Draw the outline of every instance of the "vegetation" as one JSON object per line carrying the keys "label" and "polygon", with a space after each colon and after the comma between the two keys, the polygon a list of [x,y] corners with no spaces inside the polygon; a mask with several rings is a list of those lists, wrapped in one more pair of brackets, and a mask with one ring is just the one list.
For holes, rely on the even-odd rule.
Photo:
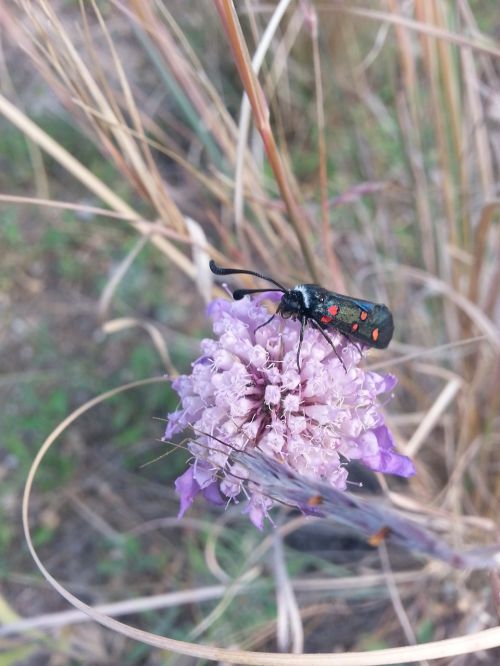
{"label": "vegetation", "polygon": [[[335,291],[390,304],[397,327],[388,351],[370,353],[367,366],[396,373],[399,384],[385,414],[402,452],[414,459],[418,475],[408,484],[391,484],[391,502],[437,527],[455,545],[495,543],[500,497],[498,447],[499,126],[500,54],[497,1],[346,2],[246,3],[185,1],[67,2],[60,0],[0,0],[0,19],[4,34],[0,102],[1,214],[0,218],[2,342],[1,369],[0,540],[2,664],[74,663],[177,664],[183,646],[161,643],[168,653],[75,616],[38,573],[25,546],[20,516],[23,487],[34,456],[49,433],[80,404],[126,383],[186,371],[199,353],[199,340],[210,332],[204,305],[223,290],[213,283],[207,260],[264,271],[288,285],[314,280]],[[51,574],[88,605],[114,604],[104,612],[160,636],[193,642],[190,655],[236,662],[210,646],[260,651],[337,653],[407,646],[406,651],[361,657],[359,663],[398,663],[470,652],[500,644],[499,634],[468,635],[497,626],[496,574],[453,572],[447,565],[373,548],[337,524],[311,523],[284,510],[275,514],[277,529],[254,530],[237,505],[224,512],[199,502],[179,523],[173,481],[184,469],[187,451],[161,443],[165,417],[178,403],[167,381],[137,386],[100,402],[68,427],[45,456],[33,489],[30,518],[35,546]],[[419,654],[412,644],[463,636],[455,653],[440,642]],[[496,663],[493,651],[465,657],[467,664]]]}

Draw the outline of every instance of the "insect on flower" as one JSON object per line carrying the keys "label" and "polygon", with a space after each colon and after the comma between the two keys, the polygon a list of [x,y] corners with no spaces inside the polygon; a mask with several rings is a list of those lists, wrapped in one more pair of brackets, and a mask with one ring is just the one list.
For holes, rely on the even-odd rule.
{"label": "insect on flower", "polygon": [[[213,336],[201,340],[201,354],[193,363],[189,373],[176,378],[171,384],[181,400],[177,410],[169,415],[165,435],[167,441],[187,428],[192,432],[187,447],[192,455],[189,467],[176,481],[176,489],[181,501],[181,516],[198,494],[215,503],[238,502],[243,490],[247,499],[244,511],[260,530],[274,503],[286,495],[283,483],[291,482],[290,469],[306,478],[307,482],[299,499],[304,511],[318,516],[328,503],[328,488],[334,488],[343,493],[349,485],[363,479],[362,468],[407,478],[416,473],[412,461],[397,451],[396,443],[386,425],[381,408],[397,382],[393,375],[382,374],[357,366],[358,353],[353,344],[339,345],[339,334],[331,337],[350,371],[347,375],[326,339],[312,326],[306,327],[301,353],[301,373],[296,366],[300,325],[281,327],[277,318],[269,322],[270,314],[262,302],[262,293],[253,298],[232,299],[218,298],[209,304],[207,312],[213,323]],[[264,462],[253,470],[242,464],[249,454],[256,451],[270,461],[267,474]],[[367,537],[388,523],[385,519],[369,525]],[[283,478],[278,479],[274,473],[279,469]],[[279,484],[273,488],[267,484],[275,481]]]}
{"label": "insect on flower", "polygon": [[233,292],[233,298],[237,301],[250,294],[274,291],[284,293],[275,313],[256,329],[266,326],[279,314],[284,319],[290,318],[300,320],[301,327],[297,355],[297,367],[300,373],[300,354],[306,323],[310,324],[320,332],[330,345],[347,373],[345,365],[330,337],[326,331],[330,329],[338,331],[352,342],[358,342],[370,347],[382,349],[387,347],[392,337],[394,329],[392,314],[386,305],[342,295],[328,290],[316,284],[299,284],[291,288],[287,289],[274,279],[253,271],[233,268],[219,268],[212,259],[209,267],[215,275],[245,274],[254,276],[270,282],[278,288],[272,289],[238,289]]}

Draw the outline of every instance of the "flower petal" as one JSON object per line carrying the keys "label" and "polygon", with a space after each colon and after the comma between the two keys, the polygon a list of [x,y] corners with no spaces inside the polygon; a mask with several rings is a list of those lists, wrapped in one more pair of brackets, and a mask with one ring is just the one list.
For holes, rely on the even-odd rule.
{"label": "flower petal", "polygon": [[[384,425],[361,435],[360,440],[360,445],[366,452],[361,456],[361,460],[370,470],[393,474],[400,476],[407,477],[413,476],[416,472],[414,465],[410,458],[396,452],[394,440],[388,428]],[[377,450],[373,450],[373,440],[377,441]]]}
{"label": "flower petal", "polygon": [[180,500],[180,507],[178,515],[180,519],[191,505],[194,499],[201,489],[194,477],[194,469],[191,465],[183,474],[176,479],[175,484],[175,488]]}
{"label": "flower petal", "polygon": [[206,487],[202,489],[202,493],[205,498],[212,503],[216,505],[222,505],[226,504],[227,500],[221,494],[219,489],[219,485],[217,482],[213,482]]}

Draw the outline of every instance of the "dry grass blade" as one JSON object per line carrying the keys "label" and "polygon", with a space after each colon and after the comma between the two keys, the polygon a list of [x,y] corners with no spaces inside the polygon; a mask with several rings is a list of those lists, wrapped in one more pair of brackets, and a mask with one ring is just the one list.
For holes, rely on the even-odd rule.
{"label": "dry grass blade", "polygon": [[468,297],[471,302],[475,303],[479,303],[479,288],[486,251],[489,233],[495,213],[500,212],[500,199],[487,202],[484,206],[475,233],[472,264]]}
{"label": "dry grass blade", "polygon": [[[185,590],[153,596],[137,597],[133,599],[99,605],[94,607],[96,611],[115,617],[145,612],[150,612],[155,610],[218,599],[226,593],[227,585],[215,585],[208,587]],[[91,617],[86,613],[76,610],[47,614],[22,620],[13,618],[10,622],[4,623],[0,628],[0,636],[5,638],[38,630],[49,630],[58,629],[75,624],[92,621]],[[234,593],[245,593],[247,586],[242,584]]]}
{"label": "dry grass blade", "polygon": [[228,0],[216,0],[215,4],[219,12],[231,46],[236,64],[244,87],[253,110],[256,126],[261,135],[268,158],[282,196],[285,203],[292,223],[301,246],[302,252],[310,274],[314,281],[319,281],[313,253],[311,249],[303,214],[300,210],[294,198],[275,140],[269,121],[269,110],[261,87],[252,69],[247,47],[232,3]]}
{"label": "dry grass blade", "polygon": [[319,180],[322,224],[322,240],[325,257],[333,288],[341,293],[345,292],[345,284],[334,249],[335,245],[331,237],[328,189],[327,152],[325,133],[326,126],[324,108],[324,98],[319,45],[318,18],[314,8],[311,4],[308,9],[313,52],[314,79],[315,81],[318,139]]}
{"label": "dry grass blade", "polygon": [[150,322],[133,318],[127,318],[114,319],[103,323],[102,330],[108,334],[119,332],[130,328],[139,327],[146,331],[149,335],[153,344],[161,359],[166,370],[172,377],[176,377],[178,373],[171,360],[165,340],[160,332],[155,325]]}
{"label": "dry grass blade", "polygon": [[[132,139],[123,120],[119,116],[115,129],[117,141],[121,145],[123,153],[133,168],[137,179],[151,201],[162,217],[169,221],[169,225],[178,232],[183,229],[183,220],[180,211],[165,193],[160,175],[149,149],[139,113],[120,59],[118,55],[101,14],[94,0],[92,0],[92,6],[108,45],[124,99],[127,113],[130,117],[139,140],[137,145]],[[100,108],[104,111],[105,121],[112,124],[115,120],[113,116],[109,117],[107,105],[101,103]]]}
{"label": "dry grass blade", "polygon": [[491,41],[481,35],[482,42],[471,40],[461,35],[431,25],[426,22],[413,20],[386,12],[362,8],[358,8],[332,4],[324,9],[346,13],[356,16],[401,26],[408,28],[416,32],[447,41],[462,47],[467,47],[473,50],[498,58],[500,57],[500,49],[487,43]]}
{"label": "dry grass blade", "polygon": [[260,569],[254,568],[247,571],[239,577],[236,581],[232,581],[226,588],[225,592],[221,600],[209,614],[196,626],[192,630],[189,634],[190,639],[195,640],[201,636],[218,620],[229,607],[232,602],[239,592],[240,586],[246,588],[258,578],[260,574]]}
{"label": "dry grass blade", "polygon": [[[99,611],[113,617],[144,612],[149,612],[160,609],[213,600],[223,597],[227,590],[227,582],[223,584],[144,597],[137,597],[133,599],[103,604],[94,607]],[[89,615],[77,610],[72,610],[46,614],[30,618],[21,619],[12,609],[6,608],[2,613],[3,623],[0,629],[0,637],[5,638],[38,630],[43,631],[62,628],[74,624],[93,621]],[[352,578],[336,579],[319,579],[293,580],[293,587],[298,591],[330,590],[339,591],[346,589],[364,589],[368,587],[385,585],[385,576],[381,574],[375,575],[363,575]],[[401,585],[412,583],[418,577],[422,577],[422,571],[408,573],[402,572],[394,574],[394,581]],[[181,524],[193,528],[208,529],[205,522],[183,519]],[[166,520],[174,527],[179,527],[179,519],[163,519],[155,521],[154,530],[165,526]],[[234,586],[233,592],[239,596],[248,593],[248,583]],[[257,585],[256,581],[252,579],[252,589]]]}
{"label": "dry grass blade", "polygon": [[81,182],[91,191],[115,210],[132,219],[140,219],[136,212],[66,150],[39,127],[5,97],[0,95],[0,112],[58,162]]}
{"label": "dry grass blade", "polygon": [[463,384],[463,380],[459,378],[454,378],[449,381],[435,400],[432,406],[419,425],[406,445],[404,450],[407,456],[414,457],[444,412],[454,399]]}
{"label": "dry grass blade", "polygon": [[451,286],[444,281],[427,274],[424,271],[406,266],[401,266],[395,267],[386,266],[386,270],[388,269],[399,273],[418,283],[424,284],[437,293],[444,295],[467,315],[470,319],[487,337],[494,349],[500,349],[500,340],[498,330],[493,321],[486,315],[482,309]]}
{"label": "dry grass blade", "polygon": [[[119,197],[99,179],[73,156],[4,97],[0,94],[0,112],[9,120],[20,129],[86,187],[114,210],[130,220],[133,227],[139,226],[141,216],[131,207]],[[193,266],[177,248],[164,238],[154,234],[150,240],[157,247],[191,278],[195,278],[195,272]]]}
{"label": "dry grass blade", "polygon": [[165,382],[164,377],[130,383],[91,400],[76,410],[63,421],[59,425],[44,442],[32,464],[25,487],[22,509],[23,526],[29,550],[38,568],[53,588],[79,610],[110,629],[151,646],[203,658],[266,666],[291,666],[300,664],[302,666],[325,665],[332,666],[353,666],[360,663],[373,666],[399,663],[409,660],[432,658],[439,658],[461,654],[468,654],[500,645],[500,628],[496,627],[465,636],[420,645],[364,652],[345,653],[340,655],[324,654],[281,655],[274,653],[260,653],[225,649],[166,638],[124,624],[84,603],[69,591],[51,575],[42,562],[32,542],[29,517],[31,493],[36,473],[47,452],[68,426],[82,415],[100,403],[122,392],[155,382]]}
{"label": "dry grass blade", "polygon": [[283,545],[280,534],[276,532],[274,536],[273,553],[273,560],[276,584],[277,611],[276,630],[278,648],[280,652],[291,652],[297,654],[303,653],[304,639],[304,632],[299,608],[286,567]]}
{"label": "dry grass blade", "polygon": [[[214,137],[218,146],[230,160],[234,161],[234,138],[236,134],[236,128],[233,120],[225,107],[210,78],[204,69],[203,62],[197,56],[166,5],[162,3],[157,3],[158,10],[166,19],[169,30],[159,21],[152,6],[139,0],[132,0],[130,4],[140,28],[153,39],[164,58],[177,83],[182,87],[194,109],[193,119],[196,123],[198,131]],[[123,12],[131,11],[124,4],[116,3]],[[165,70],[161,72],[165,77]]]}
{"label": "dry grass blade", "polygon": [[417,640],[410,621],[402,603],[401,599],[393,573],[390,562],[386,546],[383,540],[378,547],[384,573],[391,600],[404,633],[407,640],[410,645],[417,645]]}
{"label": "dry grass blade", "polygon": [[[234,200],[235,225],[237,232],[241,234],[241,230],[243,219],[244,197],[244,174],[245,160],[251,116],[251,107],[248,95],[244,94],[242,98],[238,131],[238,138],[236,158]],[[285,12],[290,4],[290,0],[281,0],[276,9],[269,23],[252,60],[252,69],[257,77],[272,40],[276,32]]]}
{"label": "dry grass blade", "polygon": [[40,207],[48,207],[58,209],[76,211],[77,213],[101,216],[124,220],[135,221],[136,215],[132,212],[128,215],[124,213],[79,203],[75,203],[64,201],[59,201],[52,199],[48,199],[15,195],[0,194],[0,201],[7,203],[25,204]]}
{"label": "dry grass blade", "polygon": [[148,235],[141,236],[119,265],[102,291],[98,306],[98,315],[101,322],[108,317],[108,311],[114,294],[136,258],[149,240]]}
{"label": "dry grass blade", "polygon": [[208,251],[208,244],[206,236],[202,226],[192,218],[186,217],[186,226],[192,242],[192,252],[193,264],[196,269],[196,281],[199,291],[203,298],[207,305],[211,299],[213,286],[213,276],[209,268],[210,255]]}

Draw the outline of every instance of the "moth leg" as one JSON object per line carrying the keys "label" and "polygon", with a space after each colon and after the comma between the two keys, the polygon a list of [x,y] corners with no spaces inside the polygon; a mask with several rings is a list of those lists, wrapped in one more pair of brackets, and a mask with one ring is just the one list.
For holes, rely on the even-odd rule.
{"label": "moth leg", "polygon": [[301,370],[300,363],[300,353],[303,341],[304,331],[306,320],[306,318],[302,316],[300,319],[301,324],[299,336],[299,342],[297,350],[297,358],[296,356],[297,368],[300,375]]}
{"label": "moth leg", "polygon": [[319,323],[315,319],[311,318],[309,320],[319,331],[331,346],[335,354],[339,360],[343,367],[347,375],[347,369],[343,360],[339,354],[336,348],[331,339],[326,333]]}
{"label": "moth leg", "polygon": [[254,329],[254,333],[255,335],[256,331],[263,327],[267,325],[275,318],[276,314],[275,312],[267,321],[266,321],[262,324],[258,326]]}
{"label": "moth leg", "polygon": [[359,354],[361,359],[363,358],[363,351],[356,341],[347,334],[344,334],[344,338],[345,336],[349,342],[356,348]]}

